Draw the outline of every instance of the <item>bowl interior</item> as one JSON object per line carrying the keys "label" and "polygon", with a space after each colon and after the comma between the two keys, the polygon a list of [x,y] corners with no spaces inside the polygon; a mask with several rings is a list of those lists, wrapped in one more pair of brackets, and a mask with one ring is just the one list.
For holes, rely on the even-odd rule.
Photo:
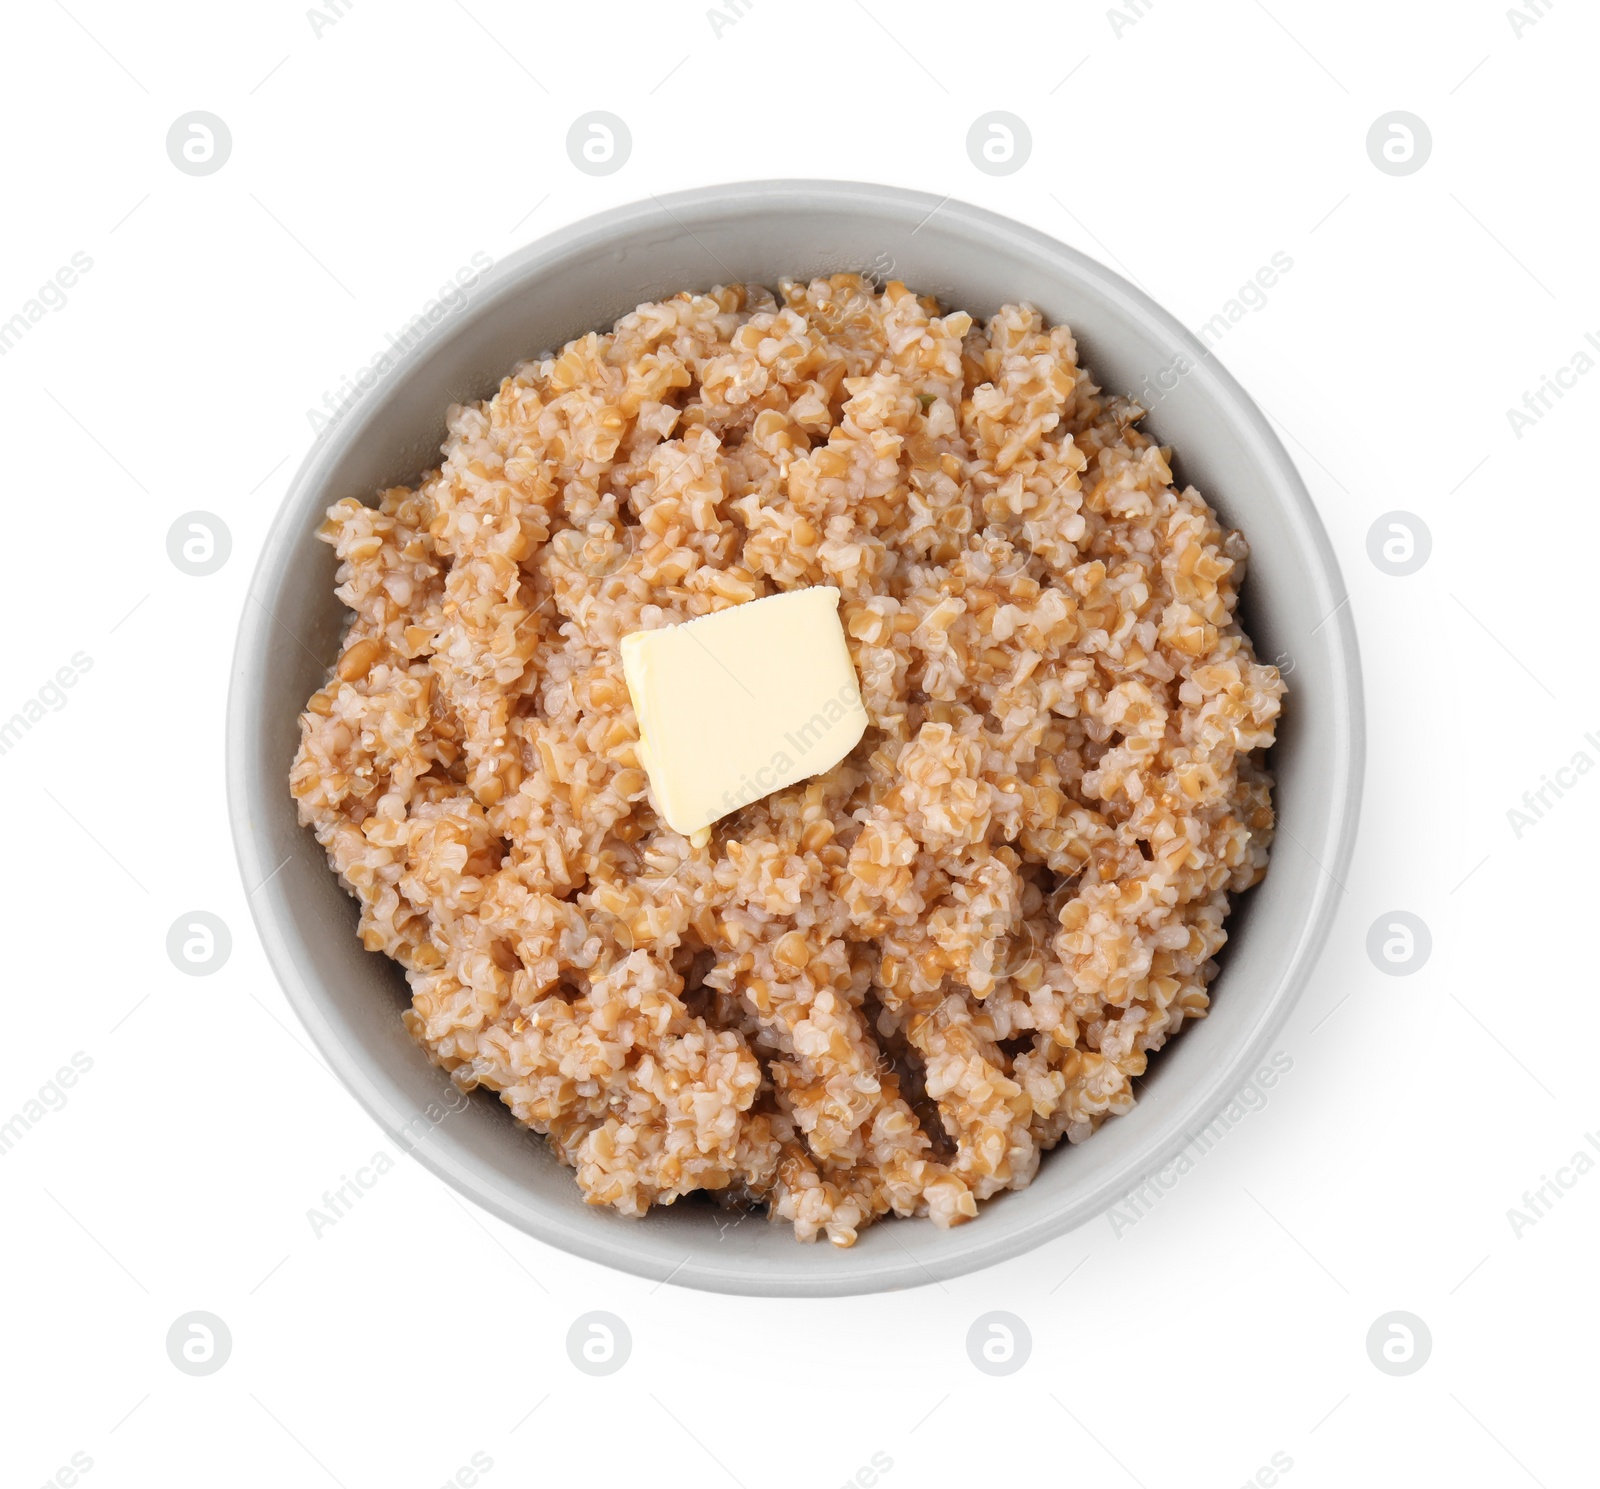
{"label": "bowl interior", "polygon": [[[1039,233],[974,207],[890,188],[818,182],[773,182],[709,188],[610,212],[570,227],[502,262],[311,450],[271,530],[243,615],[229,702],[229,796],[241,868],[266,951],[291,1000],[330,1064],[391,1135],[464,1194],[546,1242],[641,1275],[730,1292],[823,1295],[922,1285],[1012,1256],[1098,1214],[1183,1148],[1262,1062],[1324,936],[1353,836],[1362,753],[1355,641],[1335,560],[1294,466],[1254,405],[1196,339],[1120,277]],[[355,911],[309,832],[300,827],[286,787],[301,708],[336,656],[347,614],[333,594],[335,558],[313,533],[330,503],[415,479],[438,459],[447,405],[488,396],[513,364],[613,321],[644,300],[740,280],[764,283],[841,270],[873,271],[981,316],[1021,299],[1075,331],[1082,359],[1104,388],[1133,392],[1185,354],[1191,366],[1158,403],[1147,425],[1177,451],[1177,468],[1252,545],[1245,615],[1258,652],[1288,670],[1290,691],[1275,757],[1280,832],[1267,879],[1238,909],[1210,1017],[1189,1027],[1153,1060],[1135,1108],[1080,1146],[1047,1155],[1031,1188],[988,1201],[975,1222],[943,1233],[924,1220],[867,1227],[851,1251],[795,1243],[789,1229],[686,1201],[634,1222],[583,1204],[570,1173],[487,1092],[464,1104],[400,1025],[408,994],[397,966],[359,946]]]}

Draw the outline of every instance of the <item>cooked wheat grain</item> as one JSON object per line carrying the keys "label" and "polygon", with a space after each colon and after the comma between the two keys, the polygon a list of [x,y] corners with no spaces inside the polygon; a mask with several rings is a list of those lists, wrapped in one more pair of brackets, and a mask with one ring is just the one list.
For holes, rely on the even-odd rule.
{"label": "cooked wheat grain", "polygon": [[[335,504],[321,533],[341,558],[338,593],[354,613],[340,660],[303,715],[291,790],[359,907],[362,942],[406,968],[409,1030],[461,1086],[491,1088],[569,1164],[589,1201],[636,1215],[695,1190],[754,1205],[841,1246],[888,1212],[952,1224],[975,1214],[978,1199],[1030,1182],[1043,1151],[1129,1109],[1149,1053],[1206,1008],[1229,899],[1263,876],[1274,817],[1263,759],[1285,690],[1276,669],[1258,662],[1234,615],[1247,549],[1192,488],[1180,491],[1133,402],[1103,395],[1077,361],[1073,336],[1026,305],[1005,307],[983,327],[907,290],[839,277],[676,296],[516,369],[487,402],[450,409],[443,464],[417,487]],[[871,725],[841,765],[724,818],[698,852],[652,811],[618,652],[620,636],[802,585],[835,584]]]}

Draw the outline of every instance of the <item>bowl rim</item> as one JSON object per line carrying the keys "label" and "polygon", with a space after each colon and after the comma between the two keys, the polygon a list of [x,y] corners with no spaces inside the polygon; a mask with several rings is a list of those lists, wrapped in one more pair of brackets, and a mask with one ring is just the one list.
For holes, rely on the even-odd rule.
{"label": "bowl rim", "polygon": [[[1295,1006],[1330,932],[1357,835],[1365,764],[1365,712],[1355,625],[1339,562],[1300,473],[1260,407],[1204,344],[1156,301],[1111,269],[1038,229],[953,197],[864,182],[797,178],[717,183],[616,206],[565,225],[501,258],[474,284],[467,309],[534,282],[543,267],[598,247],[621,231],[674,225],[689,232],[695,217],[794,206],[891,214],[895,222],[944,214],[977,238],[1013,242],[1143,321],[1172,349],[1186,351],[1235,416],[1252,462],[1266,471],[1311,577],[1336,606],[1328,619],[1329,705],[1338,726],[1320,854],[1307,850],[1321,871],[1275,993],[1223,1062],[1167,1116],[1167,1132],[1057,1210],[1017,1226],[962,1226],[967,1245],[923,1262],[906,1250],[903,1262],[835,1252],[829,1271],[777,1279],[697,1258],[669,1278],[676,1285],[727,1293],[766,1296],[839,1296],[925,1286],[1008,1260],[1089,1222],[1170,1160],[1231,1100]],[[365,1066],[364,1054],[338,1037],[291,943],[291,932],[257,895],[273,871],[249,826],[264,784],[251,778],[249,741],[256,715],[252,687],[277,620],[258,592],[278,588],[303,536],[296,521],[343,454],[361,439],[392,391],[458,327],[448,315],[405,348],[362,396],[312,442],[273,516],[246,591],[231,661],[225,724],[226,795],[237,866],[264,953],[288,1001],[333,1073],[391,1139],[402,1139],[401,1123]],[[578,1223],[508,1191],[444,1133],[406,1148],[458,1193],[545,1244],[659,1283],[660,1268],[609,1228]]]}

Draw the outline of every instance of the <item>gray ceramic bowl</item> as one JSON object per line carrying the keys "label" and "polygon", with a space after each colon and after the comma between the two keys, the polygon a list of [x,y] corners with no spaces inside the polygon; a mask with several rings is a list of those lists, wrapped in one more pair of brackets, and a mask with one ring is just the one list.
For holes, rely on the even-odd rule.
{"label": "gray ceramic bowl", "polygon": [[[244,611],[233,664],[227,726],[228,798],[242,875],[267,957],[323,1056],[378,1122],[463,1195],[546,1243],[641,1276],[730,1293],[818,1296],[912,1287],[1013,1257],[1101,1214],[1206,1126],[1267,1054],[1324,941],[1354,837],[1364,748],[1357,648],[1336,560],[1299,475],[1259,409],[1187,330],[1119,276],[1039,232],[972,206],[881,185],[772,180],[704,188],[609,211],[564,229],[498,263],[312,447],[271,527]],[[1177,450],[1177,471],[1248,535],[1253,551],[1244,610],[1259,653],[1293,672],[1275,759],[1280,832],[1268,878],[1237,907],[1210,1018],[1190,1026],[1153,1061],[1135,1108],[1080,1146],[1048,1154],[1032,1187],[988,1201],[974,1222],[945,1232],[922,1220],[872,1225],[851,1250],[796,1243],[788,1227],[749,1220],[732,1228],[711,1205],[689,1200],[634,1221],[583,1204],[571,1174],[487,1092],[436,1122],[453,1089],[401,1027],[406,990],[396,965],[360,948],[354,908],[296,815],[285,784],[297,739],[297,714],[336,656],[346,614],[333,594],[335,558],[313,533],[331,502],[414,479],[438,458],[447,405],[489,395],[512,364],[684,288],[873,268],[980,316],[1022,299],[1075,331],[1085,361],[1105,388],[1136,391],[1185,353],[1194,366],[1159,403],[1148,425]]]}

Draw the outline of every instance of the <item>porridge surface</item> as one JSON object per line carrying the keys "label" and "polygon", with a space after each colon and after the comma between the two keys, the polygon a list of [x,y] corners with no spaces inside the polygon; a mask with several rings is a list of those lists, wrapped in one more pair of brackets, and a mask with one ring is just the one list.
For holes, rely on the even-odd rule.
{"label": "porridge surface", "polygon": [[[335,504],[321,533],[340,556],[338,594],[355,613],[333,676],[308,702],[290,786],[336,871],[359,902],[362,943],[402,964],[413,995],[406,1026],[463,1088],[489,1087],[553,1146],[591,1202],[635,1215],[699,1189],[848,1246],[861,1226],[890,1213],[961,1222],[990,1194],[1028,1184],[1044,1151],[1130,1109],[1149,1055],[1206,1007],[1230,899],[1264,874],[1274,818],[1264,764],[1285,687],[1234,619],[1247,548],[1192,488],[1180,492],[1135,403],[1102,394],[1078,362],[1072,334],[1023,304],[980,324],[905,289],[839,277],[678,295],[516,369],[487,402],[450,409],[443,464],[417,487]],[[869,726],[841,764],[722,818],[700,850],[656,817],[618,650],[622,636],[808,585],[835,585]]]}

